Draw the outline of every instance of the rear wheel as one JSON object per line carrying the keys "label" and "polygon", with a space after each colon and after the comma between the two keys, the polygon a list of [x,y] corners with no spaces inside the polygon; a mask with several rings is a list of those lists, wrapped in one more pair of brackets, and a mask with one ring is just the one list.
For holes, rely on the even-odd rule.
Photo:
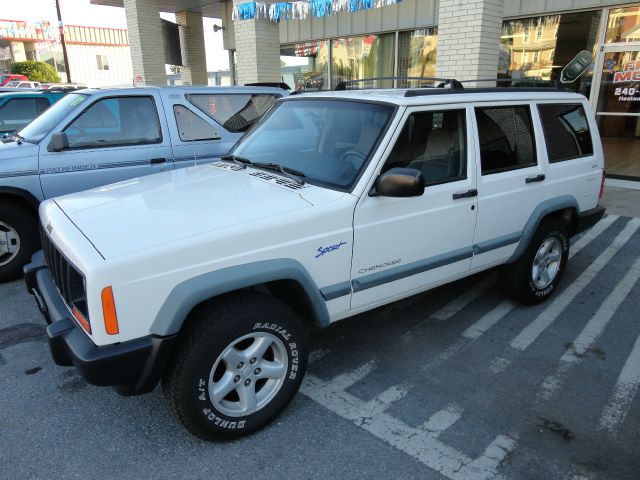
{"label": "rear wheel", "polygon": [[233,439],[256,431],[271,422],[286,406],[299,388],[306,367],[307,353],[304,330],[298,315],[281,302],[265,294],[239,292],[214,301],[195,312],[183,337],[174,363],[164,378],[163,384],[173,411],[188,430],[202,439],[216,441]]}
{"label": "rear wheel", "polygon": [[29,262],[31,256],[38,246],[37,221],[32,211],[24,206],[12,202],[0,201],[0,282],[18,279],[22,274],[22,267]]}
{"label": "rear wheel", "polygon": [[534,304],[542,302],[554,292],[562,277],[568,260],[569,246],[569,238],[566,225],[556,218],[547,218],[542,222],[521,258],[512,264],[504,265],[500,272],[502,287],[511,297],[524,304]]}

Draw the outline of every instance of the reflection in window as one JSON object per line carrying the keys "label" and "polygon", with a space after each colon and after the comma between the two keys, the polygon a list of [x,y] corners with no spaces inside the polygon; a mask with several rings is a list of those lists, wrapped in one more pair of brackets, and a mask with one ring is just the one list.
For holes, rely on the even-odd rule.
{"label": "reflection in window", "polygon": [[282,46],[280,52],[282,80],[294,91],[314,90],[329,89],[328,75],[329,69],[329,41],[310,41],[292,45]]}
{"label": "reflection in window", "polygon": [[[411,31],[400,32],[398,37],[399,41],[398,50],[398,71],[397,75],[400,77],[436,77],[436,55],[437,35],[435,27]],[[401,82],[396,86],[401,88],[406,87],[408,88],[420,86],[414,81],[409,81],[405,84]]]}
{"label": "reflection in window", "polygon": [[610,9],[605,36],[605,43],[620,42],[640,42],[640,6],[634,7]]}
{"label": "reflection in window", "polygon": [[182,105],[174,105],[174,113],[180,138],[183,141],[193,141],[210,140],[219,138],[214,128],[194,113]]}
{"label": "reflection in window", "polygon": [[267,94],[192,94],[187,96],[187,100],[208,116],[220,124],[227,130],[233,132],[241,132],[245,131],[263,115],[275,102],[280,97],[277,95]]}
{"label": "reflection in window", "polygon": [[533,130],[529,107],[499,107],[475,108],[481,153],[481,167],[483,175],[491,174],[536,165],[537,162],[533,137]]}
{"label": "reflection in window", "polygon": [[[499,86],[544,85],[549,81],[559,79],[562,68],[582,50],[594,51],[601,11],[592,11],[510,20],[503,22],[501,38],[499,69],[498,74],[500,78],[511,79],[511,82],[500,82]],[[591,69],[572,85],[573,89],[588,96],[590,89],[593,72]]]}
{"label": "reflection in window", "polygon": [[556,162],[577,158],[593,154],[593,147],[587,119],[582,105],[571,105],[551,104],[538,106],[542,123],[549,161]]}
{"label": "reflection in window", "polygon": [[[392,77],[394,70],[394,34],[373,35],[360,36],[336,39],[332,40],[332,56],[331,60],[332,76],[332,89],[341,81],[379,77]],[[369,84],[365,82],[357,86],[361,88],[393,88],[393,80],[375,81]]]}

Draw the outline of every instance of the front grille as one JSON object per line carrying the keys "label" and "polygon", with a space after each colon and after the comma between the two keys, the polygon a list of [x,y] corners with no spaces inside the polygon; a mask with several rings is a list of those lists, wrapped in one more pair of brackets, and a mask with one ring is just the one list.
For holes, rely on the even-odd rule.
{"label": "front grille", "polygon": [[70,308],[74,307],[88,320],[88,312],[84,278],[76,268],[71,264],[54,244],[41,226],[40,233],[45,262],[50,271],[53,281],[65,302]]}

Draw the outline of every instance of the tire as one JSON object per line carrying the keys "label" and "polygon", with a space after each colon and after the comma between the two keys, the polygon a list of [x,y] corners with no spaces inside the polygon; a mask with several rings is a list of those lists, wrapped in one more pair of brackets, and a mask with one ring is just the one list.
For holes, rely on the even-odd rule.
{"label": "tire", "polygon": [[36,217],[31,209],[17,203],[0,200],[0,282],[14,280],[22,276],[22,267],[29,262],[32,254],[37,250],[39,243]]}
{"label": "tire", "polygon": [[558,286],[567,264],[569,252],[569,237],[566,225],[556,218],[550,217],[542,221],[524,253],[516,262],[503,266],[500,272],[500,279],[503,290],[511,297],[523,304],[538,304],[550,297]]}
{"label": "tire", "polygon": [[[255,432],[269,423],[284,410],[299,388],[306,369],[308,353],[303,325],[297,314],[280,301],[266,294],[246,292],[231,294],[203,305],[193,313],[178,347],[174,362],[163,379],[163,387],[173,411],[189,432],[206,441],[222,441],[234,439]],[[249,353],[253,347],[266,352],[252,357]],[[214,390],[224,385],[230,386],[215,397]],[[268,370],[272,378],[263,378]],[[255,392],[253,402],[251,392]]]}

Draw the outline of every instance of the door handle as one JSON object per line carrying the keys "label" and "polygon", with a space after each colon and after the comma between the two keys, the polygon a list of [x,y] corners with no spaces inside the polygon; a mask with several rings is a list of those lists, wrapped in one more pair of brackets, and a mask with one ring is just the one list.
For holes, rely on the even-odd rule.
{"label": "door handle", "polygon": [[544,181],[546,177],[545,176],[544,174],[539,174],[539,175],[532,177],[528,177],[524,180],[527,184],[532,183]]}
{"label": "door handle", "polygon": [[478,193],[477,189],[470,189],[465,192],[461,192],[453,193],[452,197],[454,200],[464,198],[476,197]]}
{"label": "door handle", "polygon": [[166,158],[152,158],[154,159],[150,159],[150,165],[162,164],[167,162]]}

